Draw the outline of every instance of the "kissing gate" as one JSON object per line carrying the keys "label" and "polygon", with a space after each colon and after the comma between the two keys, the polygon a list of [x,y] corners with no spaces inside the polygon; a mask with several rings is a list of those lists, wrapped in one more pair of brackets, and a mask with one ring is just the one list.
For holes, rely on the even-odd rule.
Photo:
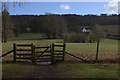
{"label": "kissing gate", "polygon": [[48,62],[52,64],[59,61],[64,61],[65,53],[65,43],[62,44],[64,45],[53,44],[49,46],[41,47],[37,47],[32,44],[15,44],[14,42],[13,47],[13,51],[14,57],[13,58],[15,62],[18,61],[32,61],[33,63],[37,63]]}

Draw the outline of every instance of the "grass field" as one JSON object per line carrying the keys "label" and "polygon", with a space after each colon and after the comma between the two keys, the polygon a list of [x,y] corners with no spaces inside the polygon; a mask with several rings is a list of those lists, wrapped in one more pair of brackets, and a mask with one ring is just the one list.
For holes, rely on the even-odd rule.
{"label": "grass field", "polygon": [[23,33],[19,34],[16,38],[12,37],[14,38],[8,38],[8,40],[12,40],[10,41],[17,40],[37,40],[46,38],[45,34],[41,33]]}
{"label": "grass field", "polygon": [[[59,63],[52,65],[48,66],[44,66],[34,65],[30,63],[4,63],[2,64],[3,74],[2,73],[3,78],[117,78],[118,76],[118,64],[113,63],[95,64],[76,63],[72,62],[61,62],[63,63]],[[52,44],[53,43],[62,44],[59,42],[63,42],[63,40],[59,39],[51,39],[39,40],[41,35],[40,34],[36,34],[34,37],[35,40],[32,40],[30,34],[22,34],[23,36],[20,35],[19,37],[15,39],[11,39],[6,43],[4,43],[2,44],[3,54],[8,51],[12,49],[13,43],[22,43],[20,44],[28,43],[32,43],[36,46],[47,46]],[[96,43],[66,43],[66,51],[75,55],[82,54],[95,54],[96,52]],[[107,57],[109,57],[109,54],[118,54],[118,40],[104,39],[103,39],[100,44],[100,47],[99,54],[107,54]],[[12,55],[9,55],[3,58],[8,60],[12,58]],[[111,58],[115,56],[110,57]],[[31,40],[26,40],[29,39]],[[92,57],[91,55],[90,57]]]}
{"label": "grass field", "polygon": [[[23,40],[9,41],[6,43],[4,43],[2,44],[3,52],[4,53],[12,49],[13,43],[18,43],[25,44],[23,43],[31,44],[32,43],[36,46],[47,46],[53,44],[51,43],[62,42],[64,41],[60,39],[49,39],[47,40]],[[66,51],[72,53],[83,53],[81,54],[88,53],[86,54],[96,53],[96,43],[66,43]],[[118,53],[118,40],[115,40],[105,39],[101,41],[100,46],[100,52],[101,54],[105,53],[106,54],[110,53],[114,54]]]}
{"label": "grass field", "polygon": [[[40,39],[37,38],[41,36],[41,34],[36,34],[36,36],[34,36],[34,39],[38,39],[38,40],[27,40],[27,37],[29,39],[30,39],[30,37],[34,34],[29,33],[31,34],[22,34],[18,36],[20,36],[22,37],[18,37],[16,40],[12,40],[12,39],[7,42],[8,43],[3,43],[2,45],[2,49],[3,55],[5,52],[9,52],[8,51],[13,49],[13,43],[27,44],[31,44],[32,43],[36,46],[48,46],[52,44],[52,43],[56,43],[60,44],[62,43],[59,43],[64,41],[61,39],[49,39],[39,40]],[[92,55],[93,54],[94,54],[94,58],[92,59],[95,59],[96,47],[96,43],[66,43],[66,52],[72,53],[73,54],[77,54],[77,55],[81,54],[86,55],[84,54],[90,55],[89,59]],[[112,59],[115,59],[118,53],[118,40],[104,39],[103,40],[102,39],[100,43],[99,54],[106,58],[108,57]],[[6,59],[4,60],[8,59],[7,60],[11,58],[12,58],[12,57],[8,55],[9,56],[5,56],[7,57],[3,58],[3,60]],[[109,55],[104,55],[104,54],[108,54]],[[24,40],[25,38],[26,38],[26,40]]]}
{"label": "grass field", "polygon": [[[92,53],[96,53],[96,45],[97,47],[96,43],[67,43],[67,51],[73,53],[85,53],[89,54]],[[100,52],[101,54],[106,53],[106,54],[110,53],[114,53],[112,54],[117,53],[118,53],[118,41],[116,40],[105,39],[101,41],[100,46]]]}

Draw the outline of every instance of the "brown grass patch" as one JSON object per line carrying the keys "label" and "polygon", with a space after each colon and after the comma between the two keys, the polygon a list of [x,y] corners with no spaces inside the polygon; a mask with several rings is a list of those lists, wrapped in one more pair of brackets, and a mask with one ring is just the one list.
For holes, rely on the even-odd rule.
{"label": "brown grass patch", "polygon": [[[119,62],[120,64],[119,55],[120,54],[99,54],[98,61],[98,63],[118,63]],[[75,56],[79,57],[85,60],[87,60],[91,62],[95,62],[96,58],[96,54],[82,54],[76,53]],[[66,55],[66,61],[75,62],[79,62],[82,61],[78,59],[68,55]]]}

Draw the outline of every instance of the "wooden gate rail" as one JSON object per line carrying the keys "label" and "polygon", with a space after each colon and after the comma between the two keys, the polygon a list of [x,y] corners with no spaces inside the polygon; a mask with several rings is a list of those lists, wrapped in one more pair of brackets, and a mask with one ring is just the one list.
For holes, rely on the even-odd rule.
{"label": "wooden gate rail", "polygon": [[81,60],[85,62],[89,62],[90,64],[90,61],[86,60],[83,59],[74,55],[67,52],[64,52],[67,54],[76,58]]}
{"label": "wooden gate rail", "polygon": [[1,55],[3,56],[0,56],[0,58],[1,58],[13,52],[13,50],[10,50],[10,51],[4,54]]}
{"label": "wooden gate rail", "polygon": [[[51,47],[35,47],[35,49],[43,48],[47,48],[42,52],[34,52],[37,53],[42,53],[38,56],[36,57],[41,57],[46,51],[47,53],[47,50]],[[50,52],[50,51],[49,50],[49,52]]]}

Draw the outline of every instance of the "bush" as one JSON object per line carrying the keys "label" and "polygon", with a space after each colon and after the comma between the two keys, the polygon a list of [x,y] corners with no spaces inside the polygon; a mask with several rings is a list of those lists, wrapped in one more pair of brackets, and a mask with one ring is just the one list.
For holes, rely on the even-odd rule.
{"label": "bush", "polygon": [[79,43],[84,43],[89,42],[89,36],[85,34],[81,33],[83,34],[70,33],[72,34],[64,34],[63,37],[64,41],[66,42]]}

